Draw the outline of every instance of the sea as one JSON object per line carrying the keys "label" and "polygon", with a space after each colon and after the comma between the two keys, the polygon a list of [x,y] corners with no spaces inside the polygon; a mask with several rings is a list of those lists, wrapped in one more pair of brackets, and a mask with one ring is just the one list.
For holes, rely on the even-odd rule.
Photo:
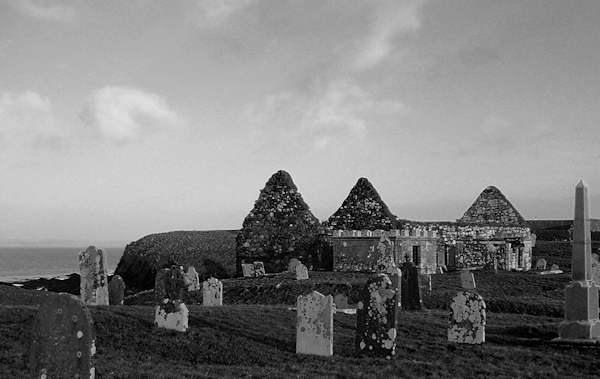
{"label": "sea", "polygon": [[[60,278],[73,273],[79,273],[79,253],[87,248],[85,244],[78,246],[70,240],[63,243],[53,241],[46,243],[37,241],[34,246],[23,246],[27,245],[34,245],[34,243],[8,243],[12,246],[2,246],[0,241],[0,282],[16,282],[39,278]],[[126,244],[113,244],[107,247],[99,245],[94,245],[106,252],[107,268],[109,275],[114,272],[124,251]]]}

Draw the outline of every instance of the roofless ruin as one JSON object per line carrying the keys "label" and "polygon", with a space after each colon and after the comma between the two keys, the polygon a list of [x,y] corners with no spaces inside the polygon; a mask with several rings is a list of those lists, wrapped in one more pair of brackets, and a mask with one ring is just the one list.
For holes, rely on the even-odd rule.
{"label": "roofless ruin", "polygon": [[372,271],[374,263],[372,256],[381,237],[385,234],[393,242],[395,259],[398,264],[411,259],[422,273],[435,273],[440,266],[449,269],[472,269],[493,268],[503,270],[530,270],[532,253],[535,236],[525,220],[499,189],[490,185],[478,197],[462,217],[453,222],[423,222],[401,219],[393,215],[372,184],[365,178],[360,178],[338,210],[321,225],[310,211],[287,172],[278,170],[268,181],[251,211],[246,218],[237,239],[237,266],[257,260],[263,260],[269,272],[284,270],[288,261],[296,257],[316,268],[343,271]]}

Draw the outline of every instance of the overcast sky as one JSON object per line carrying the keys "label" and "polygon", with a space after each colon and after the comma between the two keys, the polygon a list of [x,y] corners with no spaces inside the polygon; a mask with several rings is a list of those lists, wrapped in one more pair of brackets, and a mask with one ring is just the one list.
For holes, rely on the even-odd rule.
{"label": "overcast sky", "polygon": [[488,185],[497,186],[526,219],[572,219],[575,186],[581,178],[590,186],[592,217],[600,217],[600,1],[503,0],[443,1],[276,0],[76,1],[0,0],[0,238],[113,239],[135,240],[151,233],[179,230],[239,229],[269,177],[280,169],[287,170],[316,217],[325,221],[340,205],[360,177],[368,178],[397,217],[416,220],[456,220]]}

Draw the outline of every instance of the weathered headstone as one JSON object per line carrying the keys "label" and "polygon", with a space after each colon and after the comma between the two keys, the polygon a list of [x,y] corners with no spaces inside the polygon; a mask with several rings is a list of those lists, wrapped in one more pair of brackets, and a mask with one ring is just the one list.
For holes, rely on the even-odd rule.
{"label": "weathered headstone", "polygon": [[196,291],[200,290],[200,283],[199,276],[194,266],[189,266],[188,269],[187,273],[185,275],[187,286],[188,291]]}
{"label": "weathered headstone", "polygon": [[573,231],[572,272],[572,281],[565,288],[565,320],[559,324],[559,337],[554,340],[560,342],[576,341],[586,343],[598,343],[600,339],[600,328],[598,296],[598,286],[593,282],[591,247],[591,235],[589,211],[589,203],[588,186],[581,180],[576,187]]}
{"label": "weathered headstone", "polygon": [[306,266],[302,264],[301,264],[297,266],[296,267],[296,280],[305,280],[309,279],[308,272],[308,270]]}
{"label": "weathered headstone", "polygon": [[254,269],[254,276],[258,277],[261,276],[265,276],[265,270],[264,263],[260,261],[253,263]]}
{"label": "weathered headstone", "polygon": [[298,295],[297,302],[297,326],[296,353],[329,356],[333,355],[333,314],[334,312],[333,299],[331,295],[325,296],[315,290],[306,296]]}
{"label": "weathered headstone", "polygon": [[109,283],[109,301],[110,305],[122,305],[124,301],[124,292],[126,288],[125,283],[120,275],[114,275]]}
{"label": "weathered headstone", "polygon": [[252,264],[241,264],[242,269],[243,277],[253,277],[254,275],[254,265]]}
{"label": "weathered headstone", "polygon": [[80,281],[80,286],[81,300],[87,305],[108,305],[109,301],[106,254],[102,249],[98,249],[94,246],[89,246],[86,250],[79,253]]}
{"label": "weathered headstone", "polygon": [[69,294],[61,293],[54,295],[48,296],[38,309],[32,327],[32,341],[30,353],[30,369],[34,378],[95,378],[94,357],[96,350],[92,318],[85,304],[75,296]]}
{"label": "weathered headstone", "polygon": [[556,271],[560,270],[559,266],[557,264],[553,264],[551,267],[551,271]]}
{"label": "weathered headstone", "polygon": [[155,281],[155,298],[157,302],[155,313],[155,325],[159,328],[165,328],[185,332],[188,328],[188,319],[189,311],[182,301],[184,291],[187,287],[182,266],[173,265],[170,269],[163,269],[158,272]]}
{"label": "weathered headstone", "polygon": [[543,258],[541,258],[537,260],[536,265],[536,270],[542,270],[540,271],[546,270],[547,261]]}
{"label": "weathered headstone", "polygon": [[403,264],[401,277],[402,279],[400,289],[401,287],[401,306],[403,310],[418,310],[422,308],[421,293],[420,294],[419,276],[417,268],[412,262],[408,261]]}
{"label": "weathered headstone", "polygon": [[349,305],[348,303],[348,299],[347,295],[342,293],[338,293],[333,297],[334,305],[335,303],[337,309],[348,309]]}
{"label": "weathered headstone", "polygon": [[215,278],[210,278],[203,282],[203,306],[223,306],[223,286],[222,282]]}
{"label": "weathered headstone", "polygon": [[466,271],[467,272],[462,272],[460,276],[461,280],[461,287],[464,289],[468,290],[472,290],[476,288],[476,286],[474,276],[472,272]]}
{"label": "weathered headstone", "polygon": [[481,296],[474,291],[468,289],[459,292],[453,299],[450,308],[450,318],[448,330],[448,341],[452,342],[470,344],[480,344],[485,342],[486,306]]}
{"label": "weathered headstone", "polygon": [[296,273],[296,267],[302,263],[298,260],[299,259],[293,258],[289,261],[288,266],[288,272]]}
{"label": "weathered headstone", "polygon": [[395,354],[397,327],[397,321],[396,314],[398,306],[398,293],[390,278],[386,274],[378,273],[368,279],[366,286],[359,292],[359,301],[357,304],[357,321],[355,345],[355,351],[357,355],[366,355],[391,359]]}

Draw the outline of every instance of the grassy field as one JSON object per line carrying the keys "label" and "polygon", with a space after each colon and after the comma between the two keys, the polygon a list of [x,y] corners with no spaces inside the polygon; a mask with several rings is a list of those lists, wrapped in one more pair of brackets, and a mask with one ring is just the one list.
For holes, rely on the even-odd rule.
{"label": "grassy field", "polygon": [[[311,272],[308,281],[296,281],[289,273],[260,278],[240,278],[224,280],[224,307],[201,307],[201,293],[187,293],[185,301],[190,311],[189,332],[183,333],[156,329],[153,324],[154,318],[153,293],[149,291],[128,297],[124,306],[102,306],[90,308],[96,333],[96,370],[98,378],[367,378],[375,377],[396,378],[600,378],[596,363],[600,347],[557,345],[550,341],[557,336],[557,327],[563,316],[565,286],[570,280],[569,273],[545,276],[527,272],[475,272],[477,289],[488,305],[486,342],[479,346],[452,344],[447,341],[448,307],[452,298],[461,287],[458,272],[432,276],[433,292],[423,292],[424,310],[411,312],[401,311],[398,318],[397,357],[392,361],[354,356],[356,316],[338,313],[334,317],[334,355],[328,358],[295,354],[296,312],[292,310],[298,295],[317,290],[324,294],[346,292],[351,303],[356,303],[358,290],[366,281],[368,274],[351,273]],[[49,293],[0,285],[0,378],[28,378],[30,330],[37,306]],[[564,260],[553,246],[549,251]]]}

